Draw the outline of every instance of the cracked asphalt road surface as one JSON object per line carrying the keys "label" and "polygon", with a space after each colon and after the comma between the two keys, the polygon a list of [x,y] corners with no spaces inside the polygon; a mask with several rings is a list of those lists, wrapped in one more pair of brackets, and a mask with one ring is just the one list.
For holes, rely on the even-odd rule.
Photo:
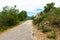
{"label": "cracked asphalt road surface", "polygon": [[32,20],[29,20],[19,25],[18,26],[11,29],[9,29],[3,33],[1,34],[0,35],[0,40],[33,40],[32,31]]}

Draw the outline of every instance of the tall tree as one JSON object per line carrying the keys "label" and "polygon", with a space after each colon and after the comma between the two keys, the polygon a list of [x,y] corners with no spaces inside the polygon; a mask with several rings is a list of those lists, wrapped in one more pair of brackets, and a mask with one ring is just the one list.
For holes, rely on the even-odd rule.
{"label": "tall tree", "polygon": [[44,12],[49,12],[50,10],[51,9],[56,7],[54,7],[55,3],[48,3],[48,5],[47,3],[45,7],[44,5]]}
{"label": "tall tree", "polygon": [[27,15],[27,12],[23,10],[18,14],[20,20],[22,21],[26,19]]}

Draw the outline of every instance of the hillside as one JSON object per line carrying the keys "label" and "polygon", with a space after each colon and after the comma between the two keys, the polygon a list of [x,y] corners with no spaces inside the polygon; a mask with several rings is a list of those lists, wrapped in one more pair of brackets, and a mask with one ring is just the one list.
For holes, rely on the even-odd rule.
{"label": "hillside", "polygon": [[[60,37],[60,8],[54,7],[55,3],[48,3],[48,4],[46,4],[46,6],[44,6],[44,11],[41,12],[36,15],[35,18],[33,19],[34,28],[36,28],[34,29],[35,30],[35,36],[37,37],[37,40],[44,40],[45,39],[45,40],[51,40],[52,39],[53,40],[54,39],[54,40],[60,40],[59,36]],[[42,39],[40,39],[42,37]],[[36,30],[35,29],[36,29]],[[42,34],[41,33],[42,33]],[[40,36],[39,35],[40,35]],[[43,36],[43,37],[42,36]]]}

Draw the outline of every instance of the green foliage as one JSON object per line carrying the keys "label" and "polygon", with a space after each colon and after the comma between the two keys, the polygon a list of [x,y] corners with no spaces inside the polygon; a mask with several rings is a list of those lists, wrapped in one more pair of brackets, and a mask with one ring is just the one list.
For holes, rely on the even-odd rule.
{"label": "green foliage", "polygon": [[35,17],[34,14],[31,18],[32,19],[36,18]]}
{"label": "green foliage", "polygon": [[55,25],[60,26],[60,8],[57,8],[53,6],[56,4],[52,3],[47,3],[49,4],[46,4],[44,11],[38,14],[33,21],[34,24],[38,24],[43,22],[45,19],[45,21],[49,21],[51,25]]}
{"label": "green foliage", "polygon": [[11,28],[11,26],[13,26],[20,22],[22,19],[22,21],[26,19],[27,15],[27,12],[25,11],[21,11],[20,14],[18,9],[16,9],[16,4],[15,6],[10,8],[11,7],[5,6],[7,7],[3,7],[3,9],[0,13],[0,31],[3,31],[9,28]]}
{"label": "green foliage", "polygon": [[42,30],[43,32],[47,32],[51,31],[51,28],[46,26],[42,25]]}
{"label": "green foliage", "polygon": [[0,32],[4,32],[3,31],[8,29],[9,28],[11,27],[7,26],[3,26],[1,27],[0,28]]}
{"label": "green foliage", "polygon": [[25,20],[27,17],[27,12],[23,10],[18,14],[18,16],[20,20],[21,21]]}
{"label": "green foliage", "polygon": [[38,19],[33,19],[33,23],[34,25],[40,23],[40,18],[36,18]]}
{"label": "green foliage", "polygon": [[55,3],[47,3],[49,4],[45,4],[47,5],[43,7],[45,8],[44,11],[45,12],[49,12],[50,10],[50,9],[54,8]]}
{"label": "green foliage", "polygon": [[35,17],[36,16],[27,16],[26,20],[33,20]]}
{"label": "green foliage", "polygon": [[56,39],[56,33],[55,32],[53,33],[48,35],[47,38],[52,39],[50,38]]}
{"label": "green foliage", "polygon": [[16,24],[18,20],[16,19],[18,19],[17,14],[17,12],[18,10],[14,8],[4,7],[3,10],[0,15],[0,24],[5,25],[12,26],[10,25],[15,25]]}
{"label": "green foliage", "polygon": [[42,22],[44,19],[45,17],[46,19],[47,15],[44,15],[36,19],[33,19],[33,24],[37,24]]}
{"label": "green foliage", "polygon": [[56,9],[51,9],[48,15],[48,20],[49,20],[51,24],[55,25],[59,25],[60,23],[59,19],[60,21],[60,8],[54,8]]}

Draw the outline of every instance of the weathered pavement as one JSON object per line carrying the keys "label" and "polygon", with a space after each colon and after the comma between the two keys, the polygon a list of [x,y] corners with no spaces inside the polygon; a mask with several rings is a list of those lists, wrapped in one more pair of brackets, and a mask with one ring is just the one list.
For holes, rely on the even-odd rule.
{"label": "weathered pavement", "polygon": [[19,25],[18,26],[11,29],[7,31],[0,35],[0,40],[33,40],[32,31],[32,20],[29,20]]}

